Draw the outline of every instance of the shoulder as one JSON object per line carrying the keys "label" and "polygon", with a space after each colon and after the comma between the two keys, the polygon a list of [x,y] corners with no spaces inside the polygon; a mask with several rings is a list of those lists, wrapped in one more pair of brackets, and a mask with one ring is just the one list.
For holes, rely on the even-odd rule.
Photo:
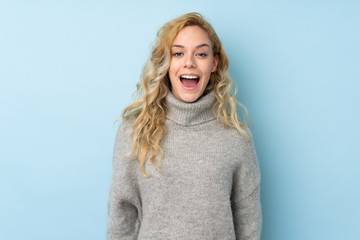
{"label": "shoulder", "polygon": [[133,118],[128,118],[130,119],[119,120],[120,122],[120,124],[118,124],[116,135],[116,139],[120,137],[123,137],[130,136],[133,126],[135,119]]}
{"label": "shoulder", "polygon": [[215,125],[213,125],[214,129],[214,131],[216,131],[222,135],[229,143],[234,144],[240,146],[245,146],[252,145],[253,143],[253,139],[251,131],[248,127],[243,127],[244,132],[240,132],[240,131],[233,127],[227,126],[225,128],[224,124],[219,121],[216,121]]}

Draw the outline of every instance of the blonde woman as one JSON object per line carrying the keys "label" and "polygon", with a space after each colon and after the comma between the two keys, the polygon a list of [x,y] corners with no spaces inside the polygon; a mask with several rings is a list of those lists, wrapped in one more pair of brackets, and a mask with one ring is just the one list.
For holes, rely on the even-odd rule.
{"label": "blonde woman", "polygon": [[122,122],[118,129],[115,142],[112,181],[108,202],[107,239],[169,240],[176,239],[187,240],[214,239],[218,240],[233,239],[260,239],[262,219],[260,200],[260,173],[255,149],[245,119],[241,121],[237,114],[237,106],[233,85],[228,73],[228,58],[217,35],[209,23],[198,13],[188,13],[168,22],[158,31],[157,38],[150,57],[143,70],[141,81],[137,86],[137,97],[132,104],[125,109],[122,116]]}

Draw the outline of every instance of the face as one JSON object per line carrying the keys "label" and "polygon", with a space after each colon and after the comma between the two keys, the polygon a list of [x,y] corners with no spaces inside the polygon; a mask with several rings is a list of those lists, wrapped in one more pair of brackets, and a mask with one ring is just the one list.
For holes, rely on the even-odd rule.
{"label": "face", "polygon": [[169,70],[168,72],[172,88],[172,94],[180,100],[184,102],[194,102],[200,97],[201,97],[209,81],[211,73],[215,71],[218,63],[218,58],[213,56],[213,54],[211,42],[207,32],[198,26],[187,26],[179,32],[173,43],[171,50],[172,55]]}

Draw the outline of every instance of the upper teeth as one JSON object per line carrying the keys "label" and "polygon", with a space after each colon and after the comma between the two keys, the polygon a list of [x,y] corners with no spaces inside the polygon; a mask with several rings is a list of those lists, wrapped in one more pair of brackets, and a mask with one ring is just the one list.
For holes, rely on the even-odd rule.
{"label": "upper teeth", "polygon": [[180,77],[188,79],[197,79],[198,77],[199,76],[189,75],[183,75]]}

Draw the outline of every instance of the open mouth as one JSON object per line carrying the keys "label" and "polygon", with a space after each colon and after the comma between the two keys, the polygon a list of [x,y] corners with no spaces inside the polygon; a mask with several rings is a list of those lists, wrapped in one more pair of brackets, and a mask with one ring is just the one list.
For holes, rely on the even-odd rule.
{"label": "open mouth", "polygon": [[200,77],[196,75],[181,75],[180,78],[181,83],[182,83],[185,88],[191,88],[191,89],[196,87],[198,84],[200,80]]}

